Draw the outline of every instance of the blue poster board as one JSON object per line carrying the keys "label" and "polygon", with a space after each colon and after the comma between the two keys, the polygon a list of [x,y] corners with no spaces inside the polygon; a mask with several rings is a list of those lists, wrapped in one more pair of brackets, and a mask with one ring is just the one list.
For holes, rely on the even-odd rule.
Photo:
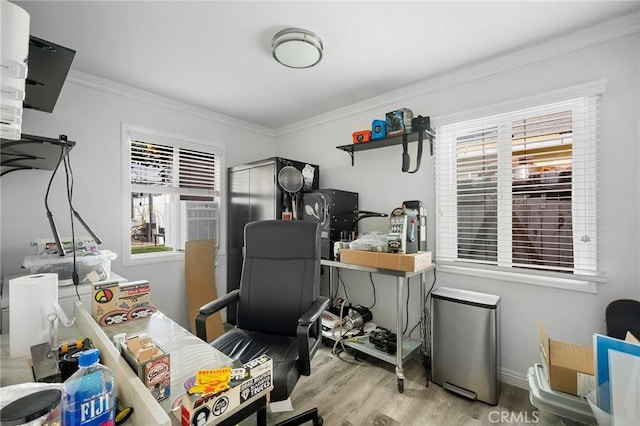
{"label": "blue poster board", "polygon": [[610,351],[617,351],[640,357],[640,345],[603,335],[594,334],[594,351],[596,372],[597,394],[597,402],[599,407],[611,415],[611,398],[610,375]]}

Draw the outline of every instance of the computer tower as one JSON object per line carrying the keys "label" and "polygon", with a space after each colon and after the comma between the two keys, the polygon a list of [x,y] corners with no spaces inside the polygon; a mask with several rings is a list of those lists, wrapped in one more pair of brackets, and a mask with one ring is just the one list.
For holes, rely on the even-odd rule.
{"label": "computer tower", "polygon": [[341,240],[341,234],[350,239],[357,230],[358,204],[358,193],[333,189],[321,189],[304,193],[302,217],[306,221],[312,221],[321,223],[321,258],[333,260],[334,256],[333,246],[335,242]]}

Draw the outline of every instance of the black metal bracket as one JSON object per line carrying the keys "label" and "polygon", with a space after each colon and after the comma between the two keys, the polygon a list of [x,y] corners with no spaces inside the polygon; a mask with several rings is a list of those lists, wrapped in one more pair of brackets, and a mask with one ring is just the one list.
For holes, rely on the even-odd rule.
{"label": "black metal bracket", "polygon": [[[372,140],[368,142],[338,146],[336,148],[348,153],[351,157],[351,166],[354,167],[354,153],[357,151],[361,151],[403,144],[403,139],[406,138],[407,142],[415,142],[419,140],[419,136],[418,132],[412,132],[412,133],[394,136],[382,139]],[[433,140],[435,136],[433,129],[424,130],[423,135],[424,139],[428,139],[430,144],[430,150],[432,156],[433,154]]]}
{"label": "black metal bracket", "polygon": [[57,139],[31,135],[23,134],[19,140],[1,139],[1,152],[2,156],[1,165],[3,168],[1,176],[17,170],[31,170],[36,169],[49,170],[53,170],[58,160],[60,147],[66,147],[69,151],[75,146],[75,142],[69,141],[66,135],[60,135]]}

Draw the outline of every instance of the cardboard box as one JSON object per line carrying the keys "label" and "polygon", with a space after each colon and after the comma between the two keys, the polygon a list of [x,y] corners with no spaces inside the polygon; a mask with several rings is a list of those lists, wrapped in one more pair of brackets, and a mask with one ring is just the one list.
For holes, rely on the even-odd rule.
{"label": "cardboard box", "polygon": [[419,271],[430,266],[432,262],[432,256],[431,252],[420,252],[412,254],[408,254],[388,253],[347,249],[340,250],[340,260],[344,263],[352,264],[375,267],[385,269],[413,272]]}
{"label": "cardboard box", "polygon": [[126,340],[122,347],[122,354],[125,359],[157,401],[165,400],[170,394],[170,354],[166,353],[149,338],[142,336],[135,336]]}
{"label": "cardboard box", "polygon": [[196,394],[192,395],[187,394],[183,395],[180,413],[181,425],[186,426],[211,424],[226,413],[259,393],[272,388],[273,365],[270,357],[264,355],[243,365],[247,375],[246,379],[238,382],[233,386],[222,392],[204,396]]}
{"label": "cardboard box", "polygon": [[115,281],[98,284],[94,284],[93,288],[92,307],[92,313],[93,317],[102,327],[120,324],[129,321],[144,318],[153,314],[158,310],[151,305],[150,294],[150,287],[149,282],[145,280],[120,283]]}
{"label": "cardboard box", "polygon": [[596,388],[593,347],[580,345],[552,339],[548,337],[544,324],[540,322],[539,331],[540,349],[543,367],[549,381],[551,389],[583,397]]}
{"label": "cardboard box", "polygon": [[[213,300],[217,299],[216,282],[215,278],[216,272],[216,249],[214,240],[195,240],[185,242],[185,268],[185,283],[190,329],[193,334],[196,334],[195,323],[195,319],[199,312],[200,307]],[[206,341],[211,342],[224,333],[223,321],[220,312],[216,312],[208,317],[206,321]]]}

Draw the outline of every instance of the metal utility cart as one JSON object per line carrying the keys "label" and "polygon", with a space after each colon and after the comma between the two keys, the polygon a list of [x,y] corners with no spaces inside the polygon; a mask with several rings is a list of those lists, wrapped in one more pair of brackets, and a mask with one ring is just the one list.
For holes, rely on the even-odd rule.
{"label": "metal utility cart", "polygon": [[[420,276],[420,300],[425,300],[425,291],[426,273],[435,268],[435,264],[414,272],[409,272],[371,267],[327,260],[322,259],[321,264],[330,268],[330,290],[337,287],[338,283],[337,275],[338,269],[345,269],[378,274],[396,277],[396,343],[397,347],[395,356],[386,353],[378,349],[372,344],[368,342],[354,342],[344,341],[344,345],[361,352],[395,365],[398,389],[401,394],[404,390],[404,374],[403,363],[412,355],[421,348],[427,353],[428,341],[419,341],[403,337],[403,320],[404,316],[403,291],[404,286],[408,279],[415,276]],[[422,329],[426,330],[428,319],[423,308],[421,312],[421,321]],[[329,334],[324,337],[333,338]]]}

